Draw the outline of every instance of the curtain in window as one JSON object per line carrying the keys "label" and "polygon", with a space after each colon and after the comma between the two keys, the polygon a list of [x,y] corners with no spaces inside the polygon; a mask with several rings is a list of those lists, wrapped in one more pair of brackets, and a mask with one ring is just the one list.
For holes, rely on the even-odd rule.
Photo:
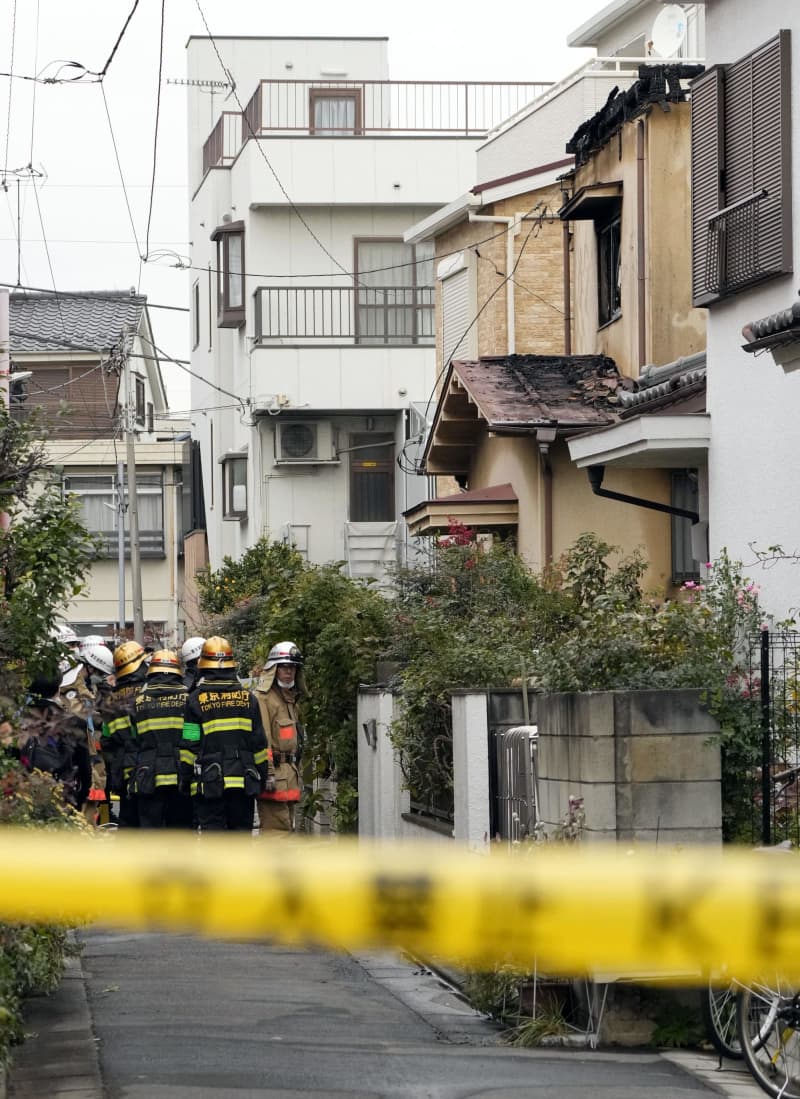
{"label": "curtain in window", "polygon": [[314,97],[313,104],[313,129],[316,134],[333,134],[345,132],[354,132],[356,125],[356,96],[343,96],[339,98],[326,96]]}
{"label": "curtain in window", "polygon": [[421,336],[432,337],[434,330],[433,303],[433,244],[428,242],[415,247],[400,241],[359,241],[357,249],[358,293],[357,333],[363,342],[412,343]]}
{"label": "curtain in window", "polygon": [[227,277],[228,281],[228,307],[232,309],[243,308],[243,284],[242,249],[243,239],[241,234],[231,233],[228,237],[227,245],[228,259]]}

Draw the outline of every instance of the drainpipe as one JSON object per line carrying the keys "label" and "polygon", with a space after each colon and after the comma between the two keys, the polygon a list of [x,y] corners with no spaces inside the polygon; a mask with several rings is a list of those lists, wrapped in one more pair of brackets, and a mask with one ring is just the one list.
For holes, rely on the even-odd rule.
{"label": "drainpipe", "polygon": [[643,120],[639,120],[637,127],[637,297],[638,329],[638,367],[640,370],[647,360],[646,299],[645,242],[645,133]]}
{"label": "drainpipe", "polygon": [[662,512],[672,515],[688,518],[694,524],[699,522],[699,513],[678,507],[636,497],[601,488],[605,469],[604,465],[597,465],[586,468],[592,492],[601,497],[616,500],[621,502]]}
{"label": "drainpipe", "polygon": [[553,556],[553,472],[550,447],[555,440],[557,432],[555,427],[539,428],[536,433],[536,439],[539,449],[542,469],[544,498],[543,503],[544,533],[544,557],[546,566],[552,564]]}
{"label": "drainpipe", "polygon": [[562,229],[563,275],[564,328],[564,353],[567,357],[572,354],[571,324],[571,296],[570,243],[570,227],[568,222],[564,221]]}
{"label": "drainpipe", "polygon": [[507,354],[511,355],[516,353],[515,340],[515,302],[514,287],[510,277],[514,264],[514,239],[519,230],[520,216],[481,215],[469,210],[469,222],[484,222],[496,224],[503,224],[507,226],[506,241],[506,274],[507,278],[506,289],[507,333]]}

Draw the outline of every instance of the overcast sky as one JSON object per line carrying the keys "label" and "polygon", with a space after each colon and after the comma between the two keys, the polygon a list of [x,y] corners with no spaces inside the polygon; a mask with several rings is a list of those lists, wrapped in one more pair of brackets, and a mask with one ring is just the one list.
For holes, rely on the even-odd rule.
{"label": "overcast sky", "polygon": [[[141,0],[102,83],[85,76],[77,83],[36,83],[21,77],[68,78],[81,71],[62,64],[75,61],[89,70],[102,71],[135,0],[0,0],[4,33],[0,55],[0,163],[8,188],[0,198],[0,283],[61,290],[141,289],[153,304],[188,306],[188,275],[171,265],[190,254],[186,184],[185,88],[167,83],[185,76],[185,46],[189,35],[205,35],[201,7],[213,35],[377,35],[389,37],[390,76],[394,79],[512,81],[556,80],[581,64],[592,51],[567,49],[566,36],[604,6],[603,0],[570,0],[556,5],[495,0],[470,12],[469,5],[414,0],[377,4],[363,0],[272,4],[253,0],[164,0],[166,10],[158,145],[149,237],[150,261],[142,265],[150,206],[159,57],[160,0]],[[174,358],[188,358],[188,315],[153,309],[156,340]],[[167,366],[164,372],[173,409],[188,408],[188,375]],[[105,106],[106,102],[131,207],[128,214]],[[18,200],[17,170],[31,165],[39,177],[20,179]],[[22,226],[18,259],[17,222]],[[252,88],[240,92],[248,100]]]}

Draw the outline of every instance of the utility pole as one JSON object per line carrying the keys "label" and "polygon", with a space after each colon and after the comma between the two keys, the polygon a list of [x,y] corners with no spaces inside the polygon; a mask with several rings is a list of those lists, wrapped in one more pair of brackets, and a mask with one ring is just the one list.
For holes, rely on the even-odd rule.
{"label": "utility pole", "polygon": [[130,540],[131,584],[133,611],[134,639],[142,643],[144,638],[144,625],[139,537],[135,444],[135,422],[136,412],[127,342],[128,334],[125,327],[122,334],[123,377],[125,394],[125,406],[124,419],[125,425],[128,503]]}
{"label": "utility pole", "polygon": [[117,466],[117,511],[118,555],[118,633],[119,643],[122,642],[126,625],[126,593],[125,570],[125,492],[124,463],[119,459]]}

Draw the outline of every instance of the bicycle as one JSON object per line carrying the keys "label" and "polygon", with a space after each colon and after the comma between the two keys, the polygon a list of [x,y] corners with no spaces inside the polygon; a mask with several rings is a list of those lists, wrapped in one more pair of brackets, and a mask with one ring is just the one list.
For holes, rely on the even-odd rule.
{"label": "bicycle", "polygon": [[761,982],[739,988],[737,999],[737,1021],[743,1057],[755,1080],[767,1094],[777,1099],[800,1099],[800,990],[777,977],[768,984]]}

